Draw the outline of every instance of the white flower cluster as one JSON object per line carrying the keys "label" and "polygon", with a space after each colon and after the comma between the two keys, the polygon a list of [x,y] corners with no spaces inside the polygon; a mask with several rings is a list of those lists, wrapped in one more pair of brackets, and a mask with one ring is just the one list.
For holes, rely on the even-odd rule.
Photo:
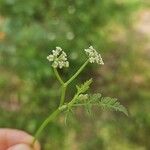
{"label": "white flower cluster", "polygon": [[95,63],[99,64],[104,65],[104,63],[101,56],[93,47],[94,46],[90,46],[88,49],[85,49],[86,54],[90,57],[89,58],[90,63]]}
{"label": "white flower cluster", "polygon": [[55,47],[57,48],[54,50],[52,50],[52,55],[51,53],[48,57],[47,55],[47,59],[51,62],[53,62],[52,65],[52,67],[56,68],[60,68],[60,69],[64,67],[69,67],[69,62],[67,60],[67,56],[65,52],[59,47]]}

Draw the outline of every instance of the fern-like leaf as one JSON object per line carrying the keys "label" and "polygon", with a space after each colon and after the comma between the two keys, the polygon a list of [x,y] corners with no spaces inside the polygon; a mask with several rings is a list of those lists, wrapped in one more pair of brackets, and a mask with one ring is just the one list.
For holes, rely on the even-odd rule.
{"label": "fern-like leaf", "polygon": [[122,112],[128,116],[128,112],[126,108],[122,105],[121,106],[120,102],[118,102],[116,98],[104,97],[100,99],[102,100],[99,101],[100,106],[105,109],[105,108],[108,109],[109,109]]}
{"label": "fern-like leaf", "polygon": [[92,82],[92,79],[90,79],[88,80],[79,86],[77,85],[76,87],[79,94],[81,93],[85,93],[89,88]]}
{"label": "fern-like leaf", "polygon": [[126,108],[122,105],[120,103],[116,98],[105,97],[101,97],[103,96],[99,93],[95,93],[97,94],[89,95],[87,99],[78,101],[75,101],[77,102],[73,105],[76,106],[84,106],[86,110],[89,110],[87,111],[91,112],[92,106],[98,106],[104,109],[106,109],[118,111],[122,112],[126,115],[128,116],[128,112]]}
{"label": "fern-like leaf", "polygon": [[65,115],[65,123],[66,127],[69,119],[69,117],[70,119],[72,115],[73,117],[73,110],[69,109],[71,110],[67,109],[69,110],[66,110]]}

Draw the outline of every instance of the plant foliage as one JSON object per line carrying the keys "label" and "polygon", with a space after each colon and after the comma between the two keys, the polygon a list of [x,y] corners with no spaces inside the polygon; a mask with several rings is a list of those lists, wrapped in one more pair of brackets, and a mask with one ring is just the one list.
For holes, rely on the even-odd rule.
{"label": "plant foliage", "polygon": [[76,101],[77,102],[73,105],[76,106],[84,106],[86,110],[90,113],[91,113],[91,110],[93,106],[97,106],[103,108],[101,109],[106,109],[110,110],[119,111],[123,113],[128,116],[128,112],[126,108],[122,105],[120,103],[116,98],[105,97],[101,97],[103,96],[99,93],[94,94],[88,95],[88,98],[87,95],[83,101],[83,98],[84,94],[81,98],[81,95],[78,99],[80,100]]}
{"label": "plant foliage", "polygon": [[79,86],[78,85],[76,86],[78,93],[85,93],[89,88],[92,82],[92,79],[90,79],[88,80]]}

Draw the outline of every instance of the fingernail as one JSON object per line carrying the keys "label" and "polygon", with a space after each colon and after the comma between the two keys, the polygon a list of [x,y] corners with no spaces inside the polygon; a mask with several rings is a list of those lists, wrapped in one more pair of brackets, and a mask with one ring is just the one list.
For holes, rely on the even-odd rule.
{"label": "fingernail", "polygon": [[16,145],[15,145],[7,149],[8,150],[32,150],[28,145],[24,144],[18,144]]}

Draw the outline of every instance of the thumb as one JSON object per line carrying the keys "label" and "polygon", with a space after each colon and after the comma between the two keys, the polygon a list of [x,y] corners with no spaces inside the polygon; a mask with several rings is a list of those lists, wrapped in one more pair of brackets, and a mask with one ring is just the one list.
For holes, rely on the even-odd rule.
{"label": "thumb", "polygon": [[34,149],[30,149],[32,148],[25,144],[18,144],[16,145],[15,145],[7,149],[8,150],[32,150]]}

